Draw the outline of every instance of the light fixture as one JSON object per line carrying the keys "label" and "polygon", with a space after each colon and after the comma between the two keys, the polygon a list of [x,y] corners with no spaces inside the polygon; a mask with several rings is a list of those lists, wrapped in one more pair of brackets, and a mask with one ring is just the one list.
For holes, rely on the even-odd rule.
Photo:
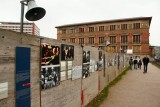
{"label": "light fixture", "polygon": [[27,20],[32,21],[36,21],[44,17],[46,13],[45,9],[41,7],[38,7],[35,2],[35,0],[22,0],[21,2],[20,0],[21,6],[21,19],[20,28],[20,32],[23,33],[23,25],[24,11],[24,5],[26,5],[27,6],[28,4],[28,10],[25,15],[25,16]]}

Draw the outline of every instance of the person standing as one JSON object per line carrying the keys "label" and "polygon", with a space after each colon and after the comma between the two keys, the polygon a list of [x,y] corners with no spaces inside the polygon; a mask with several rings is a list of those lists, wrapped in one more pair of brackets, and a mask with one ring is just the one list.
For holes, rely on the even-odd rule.
{"label": "person standing", "polygon": [[139,57],[139,59],[138,63],[139,69],[141,69],[142,61]]}
{"label": "person standing", "polygon": [[149,58],[147,56],[143,58],[144,71],[143,73],[147,73],[147,69],[149,61]]}
{"label": "person standing", "polygon": [[129,60],[130,70],[132,70],[133,60],[131,56]]}
{"label": "person standing", "polygon": [[137,69],[138,65],[137,66],[138,62],[137,57],[136,55],[135,58],[133,62],[134,64],[134,69],[138,70]]}

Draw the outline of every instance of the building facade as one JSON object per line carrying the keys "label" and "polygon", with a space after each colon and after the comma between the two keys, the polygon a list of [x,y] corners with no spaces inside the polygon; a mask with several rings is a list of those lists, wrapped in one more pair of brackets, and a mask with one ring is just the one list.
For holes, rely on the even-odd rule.
{"label": "building facade", "polygon": [[[117,19],[113,20],[97,21],[84,23],[72,24],[64,25],[55,27],[57,28],[57,39],[60,40],[72,43],[75,43],[89,45],[103,49],[109,52],[126,52],[127,48],[128,49],[132,50],[134,55],[144,55],[149,54],[149,34],[150,36],[149,30],[152,17],[135,17],[137,18],[133,18]],[[110,42],[110,45],[108,46],[105,45],[106,40]]]}
{"label": "building facade", "polygon": [[[23,32],[28,34],[40,36],[40,30],[35,24],[35,23],[24,22],[23,25]],[[0,28],[3,29],[12,30],[13,31],[20,32],[20,23],[16,22],[0,22]]]}

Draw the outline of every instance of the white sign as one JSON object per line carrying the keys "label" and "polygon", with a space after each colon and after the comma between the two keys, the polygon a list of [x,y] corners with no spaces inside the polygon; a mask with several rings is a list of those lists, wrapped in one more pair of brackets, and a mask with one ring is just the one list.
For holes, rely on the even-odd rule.
{"label": "white sign", "polygon": [[82,66],[73,66],[72,69],[72,80],[74,80],[82,77]]}
{"label": "white sign", "polygon": [[133,54],[133,50],[131,49],[127,49],[127,52],[125,53],[129,54]]}
{"label": "white sign", "polygon": [[0,99],[3,99],[8,97],[8,82],[4,82],[6,83],[0,83]]}
{"label": "white sign", "polygon": [[60,73],[61,79],[60,77],[61,81],[66,80],[66,72],[64,71],[65,72],[60,72]]}
{"label": "white sign", "polygon": [[97,70],[97,65],[95,60],[90,60],[90,72],[94,72],[99,70]]}

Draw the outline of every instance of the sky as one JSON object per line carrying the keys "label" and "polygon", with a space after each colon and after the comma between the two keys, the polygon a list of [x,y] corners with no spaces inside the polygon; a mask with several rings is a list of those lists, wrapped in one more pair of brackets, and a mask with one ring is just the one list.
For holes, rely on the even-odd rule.
{"label": "sky", "polygon": [[[55,27],[58,26],[68,24],[79,23],[97,21],[108,20],[125,18],[142,17],[152,17],[152,19],[150,27],[150,35],[149,39],[150,45],[155,46],[160,46],[160,0],[35,0],[37,6],[43,7],[46,11],[46,15],[40,20],[34,22],[40,29],[40,35],[46,37],[56,39],[57,37],[57,32]],[[21,5],[20,0],[1,0],[0,7],[0,21],[9,22],[20,22],[21,9]],[[26,13],[29,7],[25,6],[25,10],[24,13]],[[24,18],[24,22],[27,21],[25,17]]]}

